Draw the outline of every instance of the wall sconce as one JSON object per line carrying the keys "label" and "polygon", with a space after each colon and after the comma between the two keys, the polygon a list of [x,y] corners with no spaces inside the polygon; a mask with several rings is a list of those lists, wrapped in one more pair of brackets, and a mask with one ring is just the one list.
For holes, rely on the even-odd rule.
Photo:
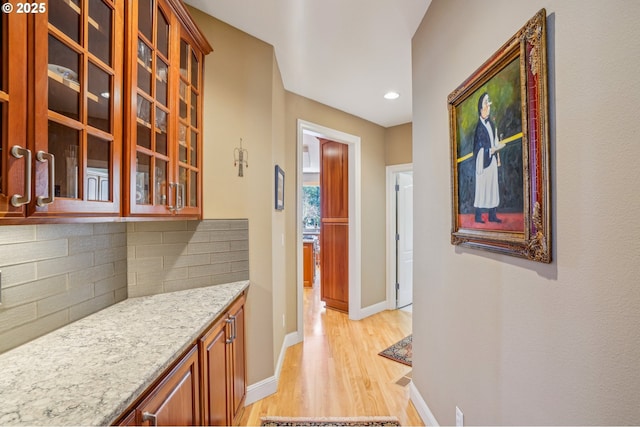
{"label": "wall sconce", "polygon": [[240,138],[240,147],[234,149],[234,167],[238,165],[238,176],[243,178],[243,171],[244,167],[248,167],[248,151],[242,148],[242,138]]}

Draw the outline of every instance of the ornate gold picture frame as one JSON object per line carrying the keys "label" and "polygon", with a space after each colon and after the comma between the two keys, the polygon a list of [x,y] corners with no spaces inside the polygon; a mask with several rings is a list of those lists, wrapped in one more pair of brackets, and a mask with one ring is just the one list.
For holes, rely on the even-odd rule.
{"label": "ornate gold picture frame", "polygon": [[506,254],[546,263],[551,262],[550,197],[549,184],[549,146],[546,43],[546,12],[543,8],[490,58],[448,96],[452,175],[452,244]]}

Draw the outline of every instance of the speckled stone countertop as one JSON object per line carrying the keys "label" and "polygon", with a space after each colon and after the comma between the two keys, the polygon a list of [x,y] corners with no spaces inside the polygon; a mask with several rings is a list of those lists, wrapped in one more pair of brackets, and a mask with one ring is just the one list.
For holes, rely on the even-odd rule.
{"label": "speckled stone countertop", "polygon": [[109,425],[200,336],[207,326],[227,308],[249,285],[249,280],[202,288],[128,299],[61,328],[46,335],[0,355],[0,425]]}

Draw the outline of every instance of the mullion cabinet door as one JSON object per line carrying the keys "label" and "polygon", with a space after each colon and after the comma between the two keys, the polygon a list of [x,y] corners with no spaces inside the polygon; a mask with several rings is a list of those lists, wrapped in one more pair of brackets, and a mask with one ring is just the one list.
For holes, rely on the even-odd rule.
{"label": "mullion cabinet door", "polygon": [[33,97],[33,130],[35,197],[29,207],[29,216],[120,216],[120,184],[122,149],[122,100],[124,43],[123,0],[69,0],[50,2],[46,14],[34,15],[33,86],[29,96]]}
{"label": "mullion cabinet door", "polygon": [[201,134],[202,110],[201,90],[202,86],[202,55],[193,48],[193,43],[184,31],[181,36],[180,45],[179,101],[178,116],[178,182],[181,208],[180,213],[187,214],[197,214],[201,212],[202,180],[201,172],[202,168],[202,138]]}
{"label": "mullion cabinet door", "polygon": [[125,208],[125,215],[172,215],[175,209],[176,195],[174,190],[172,169],[173,163],[170,146],[172,126],[171,93],[170,89],[173,54],[171,50],[171,38],[175,30],[174,18],[168,6],[161,0],[130,1],[131,31],[132,35],[129,46],[131,54],[131,83],[130,92],[133,98],[131,102],[128,157],[131,166],[128,180],[129,198]]}

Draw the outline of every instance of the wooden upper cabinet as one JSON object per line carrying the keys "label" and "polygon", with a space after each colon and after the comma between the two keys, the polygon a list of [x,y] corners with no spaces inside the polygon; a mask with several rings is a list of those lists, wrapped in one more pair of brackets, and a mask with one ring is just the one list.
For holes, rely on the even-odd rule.
{"label": "wooden upper cabinet", "polygon": [[200,218],[202,214],[201,194],[202,190],[202,150],[201,121],[203,56],[211,51],[211,47],[198,30],[181,2],[170,0],[138,0],[129,2],[130,25],[129,29],[127,74],[130,78],[126,86],[131,98],[125,107],[127,140],[125,163],[129,172],[125,178],[125,216],[175,216]]}
{"label": "wooden upper cabinet", "polygon": [[[18,207],[23,216],[47,218],[86,216],[119,216],[121,211],[120,188],[122,149],[122,104],[124,40],[123,0],[52,0],[37,14],[2,14],[3,75],[4,85],[2,92],[2,180],[5,184],[0,191],[4,194],[0,203],[5,219],[14,217]],[[6,196],[10,196],[8,206]]]}
{"label": "wooden upper cabinet", "polygon": [[180,0],[51,0],[44,3],[33,3],[35,7],[45,6],[36,13],[1,13],[0,74],[0,223],[55,222],[129,216],[202,218],[202,108],[204,55],[213,51]]}

